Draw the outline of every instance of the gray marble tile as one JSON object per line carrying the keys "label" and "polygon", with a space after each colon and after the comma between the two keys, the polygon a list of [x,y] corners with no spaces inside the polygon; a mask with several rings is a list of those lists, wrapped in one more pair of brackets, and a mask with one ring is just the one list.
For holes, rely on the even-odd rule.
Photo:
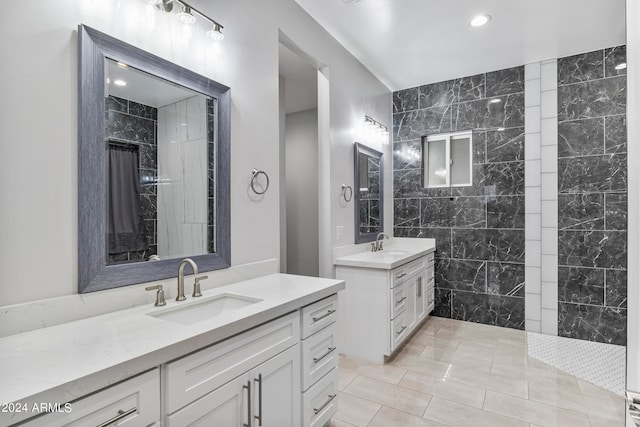
{"label": "gray marble tile", "polygon": [[451,187],[451,196],[481,196],[485,195],[485,164],[473,164],[472,167],[472,186],[456,187]]}
{"label": "gray marble tile", "polygon": [[558,228],[562,230],[604,230],[604,193],[589,193],[585,194],[558,194]]}
{"label": "gray marble tile", "polygon": [[604,269],[573,267],[566,267],[560,266],[558,269],[558,298],[559,302],[565,302],[596,305],[604,305]]}
{"label": "gray marble tile", "polygon": [[381,231],[380,228],[380,223],[379,218],[380,220],[379,205],[379,200],[373,199],[369,201],[370,206],[369,217],[369,221],[370,231],[374,231],[377,232]]}
{"label": "gray marble tile", "polygon": [[423,192],[421,181],[422,179],[422,171],[419,169],[406,169],[393,172],[393,180],[394,198],[404,198],[422,196]]}
{"label": "gray marble tile", "polygon": [[571,120],[624,114],[626,110],[626,80],[624,76],[615,77],[558,87],[558,118],[559,122]]}
{"label": "gray marble tile", "polygon": [[452,257],[457,259],[480,260],[487,260],[486,234],[486,230],[480,229],[454,229],[452,232]]}
{"label": "gray marble tile", "polygon": [[481,99],[486,97],[485,92],[485,74],[476,75],[455,79],[453,91],[454,91],[454,102],[458,103],[461,102]]}
{"label": "gray marble tile", "polygon": [[457,104],[453,113],[453,129],[459,131],[471,129],[478,130],[490,130],[500,128],[524,127],[524,93],[516,93],[502,97],[503,102],[497,103],[492,103],[485,99],[464,102]]}
{"label": "gray marble tile", "polygon": [[419,87],[419,108],[429,108],[439,106],[447,106],[456,101],[456,93],[454,92],[455,82],[456,81],[452,80],[441,82],[425,85]]}
{"label": "gray marble tile", "polygon": [[121,113],[113,110],[108,110],[108,116],[106,134],[106,138],[114,138],[120,140],[154,144],[155,142],[155,122],[150,120]]}
{"label": "gray marble tile", "polygon": [[605,230],[627,230],[627,193],[607,193],[605,196]]}
{"label": "gray marble tile", "polygon": [[143,219],[148,220],[157,220],[157,197],[154,195],[141,195],[141,204]]}
{"label": "gray marble tile", "polygon": [[420,223],[422,227],[451,227],[453,224],[453,202],[448,198],[436,198],[420,199],[421,221]]}
{"label": "gray marble tile", "polygon": [[462,320],[485,324],[512,328],[517,329],[524,329],[524,298],[482,294],[460,291],[452,291],[452,318]]}
{"label": "gray marble tile", "polygon": [[472,140],[473,164],[478,165],[486,163],[486,142],[487,136],[485,131],[475,132],[475,130],[472,134]]}
{"label": "gray marble tile", "polygon": [[128,100],[110,95],[106,99],[106,110],[112,110],[124,113],[128,113]]}
{"label": "gray marble tile", "polygon": [[436,287],[434,291],[434,299],[435,299],[433,315],[438,317],[451,318],[451,304],[452,300],[451,295],[452,291],[448,289],[443,289]]}
{"label": "gray marble tile", "polygon": [[484,182],[485,190],[484,194],[489,196],[498,195],[520,195],[524,194],[525,179],[524,178],[524,162],[510,162],[506,163],[485,164],[485,178]]}
{"label": "gray marble tile", "polygon": [[487,228],[501,228],[524,229],[525,221],[525,213],[524,215],[525,205],[524,196],[499,196],[495,197],[488,197],[487,208]]}
{"label": "gray marble tile", "polygon": [[511,262],[520,263],[524,263],[524,230],[488,229],[452,229],[452,257],[459,259],[481,260]]}
{"label": "gray marble tile", "polygon": [[596,79],[600,79],[604,77],[604,52],[600,50],[590,52],[571,56],[558,59],[558,84],[563,85],[587,81]]}
{"label": "gray marble tile", "polygon": [[512,68],[486,73],[486,97],[494,97],[513,93],[524,92],[524,66],[520,66]]}
{"label": "gray marble tile", "polygon": [[599,118],[575,120],[576,121],[563,122],[558,124],[558,157],[571,157],[600,154],[604,154],[605,146],[604,126],[605,122],[604,118],[600,117]]}
{"label": "gray marble tile", "polygon": [[402,113],[393,114],[393,138],[395,142],[419,139],[423,136],[447,132],[451,131],[451,106],[442,106],[423,109]]}
{"label": "gray marble tile", "polygon": [[626,153],[627,149],[627,136],[626,115],[622,115],[620,116],[615,116],[605,117],[605,153]]}
{"label": "gray marble tile", "polygon": [[605,66],[605,77],[608,77],[620,75],[626,75],[626,68],[619,70],[614,69],[616,66],[622,63],[626,63],[626,45],[609,48],[604,50]]}
{"label": "gray marble tile", "polygon": [[420,200],[416,198],[417,199],[394,199],[394,226],[399,227],[418,227],[420,224]]}
{"label": "gray marble tile", "polygon": [[443,258],[451,258],[451,229],[447,228],[436,228],[414,227],[394,227],[394,237],[401,237],[424,238],[432,238],[436,240],[436,248],[435,255],[436,259]]}
{"label": "gray marble tile", "polygon": [[392,96],[393,104],[393,113],[403,112],[418,109],[418,101],[419,89],[416,87],[393,92]]}
{"label": "gray marble tile", "polygon": [[486,161],[490,163],[497,162],[504,162],[524,160],[524,128],[515,128],[502,131],[486,131]]}
{"label": "gray marble tile", "polygon": [[140,168],[149,169],[157,169],[157,145],[144,144],[140,144],[139,148]]}
{"label": "gray marble tile", "polygon": [[627,179],[626,154],[613,154],[600,156],[565,158],[558,159],[558,189],[559,193],[574,193],[606,191],[607,192],[618,191],[625,192],[627,187]]}
{"label": "gray marble tile", "polygon": [[155,195],[157,192],[157,171],[154,169],[139,169],[140,189],[140,193],[148,195]]}
{"label": "gray marble tile", "polygon": [[486,263],[483,261],[475,261],[451,259],[439,259],[436,264],[435,269],[435,278],[436,282],[440,288],[470,291],[481,293],[486,293]]}
{"label": "gray marble tile", "polygon": [[135,116],[153,120],[157,120],[157,108],[132,101],[129,101],[129,114]]}
{"label": "gray marble tile", "polygon": [[525,297],[525,268],[523,264],[488,262],[487,265],[487,293],[506,296]]}
{"label": "gray marble tile", "polygon": [[572,338],[619,345],[626,345],[626,328],[627,314],[625,309],[574,304],[570,303],[558,303],[558,335],[564,337]]}
{"label": "gray marble tile", "polygon": [[600,268],[606,268],[625,269],[627,265],[627,236],[626,232],[620,231],[570,231],[562,230],[558,232],[558,264],[562,266],[578,266]]}
{"label": "gray marble tile", "polygon": [[608,269],[604,271],[606,276],[605,297],[605,305],[611,307],[627,308],[627,288],[628,284],[627,279],[627,271],[623,270],[614,270]]}
{"label": "gray marble tile", "polygon": [[456,197],[453,201],[449,201],[450,209],[449,215],[452,221],[452,226],[458,228],[485,228],[487,216],[485,197]]}
{"label": "gray marble tile", "polygon": [[405,169],[422,169],[422,144],[420,140],[414,140],[412,141],[405,141],[393,144],[393,170],[397,171]]}

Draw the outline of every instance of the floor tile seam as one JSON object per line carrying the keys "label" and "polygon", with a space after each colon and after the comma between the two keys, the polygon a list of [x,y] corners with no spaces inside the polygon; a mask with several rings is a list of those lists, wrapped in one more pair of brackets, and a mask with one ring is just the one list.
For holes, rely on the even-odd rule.
{"label": "floor tile seam", "polygon": [[[404,390],[411,393],[420,393],[421,395],[425,395],[429,397],[429,403],[430,403],[434,396],[428,393],[419,392],[419,391],[411,389],[407,387],[401,386],[397,384],[393,384],[387,383],[388,384],[393,385],[396,387],[402,388]],[[346,392],[346,387],[343,391],[343,392],[355,397],[375,403],[379,405],[384,405],[383,403],[374,401],[371,400],[360,396],[350,392]],[[375,378],[367,377],[365,378],[376,380]],[[392,408],[394,409],[401,410],[397,408],[396,408]],[[383,382],[383,381],[378,380],[378,381]],[[401,412],[405,412],[407,411],[403,411]],[[414,415],[416,414],[411,414]]]}
{"label": "floor tile seam", "polygon": [[380,407],[377,410],[375,414],[373,416],[369,421],[367,424],[367,426],[370,426],[380,412],[381,410],[385,405],[381,404],[380,403]]}
{"label": "floor tile seam", "polygon": [[[397,382],[396,383],[384,380],[384,379],[377,377],[376,377],[362,373],[358,373],[358,376],[367,378],[373,380],[379,381],[390,385],[394,385],[397,386],[399,382],[400,382],[402,378]],[[404,369],[406,371],[402,375],[403,378],[406,373],[407,368],[401,368],[397,367],[400,369]],[[352,380],[352,382],[353,382],[357,377]]]}
{"label": "floor tile seam", "polygon": [[[496,415],[516,421],[521,422],[529,423],[528,421],[524,421],[520,419],[515,418],[508,415],[502,414],[492,411],[484,409],[485,404],[483,400],[483,407],[481,408],[470,406],[460,402],[439,397],[437,398],[445,401],[470,408],[476,411],[480,411],[484,412],[488,414]],[[437,422],[439,421],[428,418],[427,419]],[[485,401],[486,399],[486,390],[485,391]],[[425,413],[426,416],[426,410]],[[427,417],[422,417],[425,418]]]}
{"label": "floor tile seam", "polygon": [[359,427],[351,423],[346,421],[339,417],[335,415],[331,418],[334,419],[338,420],[342,423],[344,423],[348,425],[348,426]]}
{"label": "floor tile seam", "polygon": [[[537,405],[541,405],[545,406],[547,410],[556,408],[555,409],[569,412],[575,415],[587,417],[588,420],[588,414],[584,412],[577,411],[572,409],[568,409],[560,407],[547,403],[545,403],[529,399],[529,398],[525,399],[520,397],[516,399],[518,399],[537,404]],[[487,408],[485,411],[503,415],[499,413],[488,409]],[[512,397],[508,395],[504,395],[504,393],[493,391],[496,394],[500,394],[509,397]],[[529,423],[532,421],[525,420],[521,420]]]}
{"label": "floor tile seam", "polygon": [[[600,413],[591,413],[583,410],[579,410],[574,408],[568,407],[567,403],[563,404],[556,404],[530,397],[527,400],[534,402],[543,404],[558,408],[575,412],[587,415],[592,415],[607,419],[613,421],[617,421],[614,419],[612,419],[604,414]],[[602,406],[597,407],[601,408]]]}

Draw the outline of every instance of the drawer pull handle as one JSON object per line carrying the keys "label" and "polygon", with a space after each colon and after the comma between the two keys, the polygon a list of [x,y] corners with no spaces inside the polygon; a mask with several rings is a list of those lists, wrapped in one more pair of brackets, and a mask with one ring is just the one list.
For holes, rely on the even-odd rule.
{"label": "drawer pull handle", "polygon": [[406,276],[406,273],[399,273],[394,276],[398,279],[402,278],[402,277]]}
{"label": "drawer pull handle", "polygon": [[329,398],[319,407],[321,408],[314,408],[314,415],[316,415],[323,410],[326,406],[330,404],[336,396],[336,394],[329,394],[328,396]]}
{"label": "drawer pull handle", "polygon": [[313,358],[314,365],[315,364],[316,364],[323,359],[329,355],[336,349],[335,345],[334,347],[329,347],[327,352],[324,353],[324,354],[317,358]]}
{"label": "drawer pull handle", "polygon": [[252,420],[251,415],[251,411],[252,407],[251,402],[251,381],[247,381],[247,385],[243,385],[243,389],[247,389],[247,423],[243,423],[243,427],[251,427],[250,425]]}
{"label": "drawer pull handle", "polygon": [[132,414],[137,412],[137,407],[134,407],[126,411],[120,410],[118,410],[118,415],[101,424],[100,424],[96,427],[106,427],[115,423]]}
{"label": "drawer pull handle", "polygon": [[314,323],[319,321],[327,317],[336,312],[336,310],[335,309],[331,309],[321,316],[317,317],[313,317],[312,319]]}
{"label": "drawer pull handle", "polygon": [[397,336],[398,335],[402,334],[402,333],[406,328],[406,326],[404,326],[398,331],[396,331]]}
{"label": "drawer pull handle", "polygon": [[396,300],[396,305],[398,305],[402,303],[403,301],[407,299],[407,298],[405,295],[404,297],[398,300]]}

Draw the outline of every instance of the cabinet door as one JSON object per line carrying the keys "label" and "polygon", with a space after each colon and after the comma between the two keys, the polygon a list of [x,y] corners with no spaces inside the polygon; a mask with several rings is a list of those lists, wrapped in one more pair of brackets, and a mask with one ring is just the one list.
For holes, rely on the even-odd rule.
{"label": "cabinet door", "polygon": [[415,276],[409,279],[406,283],[407,288],[406,291],[407,300],[406,317],[406,324],[408,331],[413,330],[416,324],[416,291],[417,281]]}
{"label": "cabinet door", "polygon": [[300,380],[300,344],[296,345],[263,363],[250,372],[252,384],[252,408],[253,427],[298,427],[300,420],[301,391]]}
{"label": "cabinet door", "polygon": [[236,427],[249,426],[248,421],[251,416],[249,411],[248,400],[252,383],[248,372],[232,380],[223,386],[213,391],[168,417],[167,422],[167,427],[199,427],[222,426]]}
{"label": "cabinet door", "polygon": [[426,285],[427,287],[426,278],[426,274],[427,273],[423,272],[417,276],[416,281],[416,321],[419,322],[426,316]]}

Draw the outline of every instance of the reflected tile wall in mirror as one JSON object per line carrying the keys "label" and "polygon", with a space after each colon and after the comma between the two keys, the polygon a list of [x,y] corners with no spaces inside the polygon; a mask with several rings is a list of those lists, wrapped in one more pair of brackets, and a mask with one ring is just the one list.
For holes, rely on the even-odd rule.
{"label": "reflected tile wall in mirror", "polygon": [[[524,327],[524,66],[401,90],[393,94],[393,121],[394,235],[398,237],[436,238],[436,266],[435,315],[519,329]],[[473,186],[448,189],[424,189],[421,184],[421,156],[411,156],[421,150],[421,138],[430,134],[473,129]]]}

